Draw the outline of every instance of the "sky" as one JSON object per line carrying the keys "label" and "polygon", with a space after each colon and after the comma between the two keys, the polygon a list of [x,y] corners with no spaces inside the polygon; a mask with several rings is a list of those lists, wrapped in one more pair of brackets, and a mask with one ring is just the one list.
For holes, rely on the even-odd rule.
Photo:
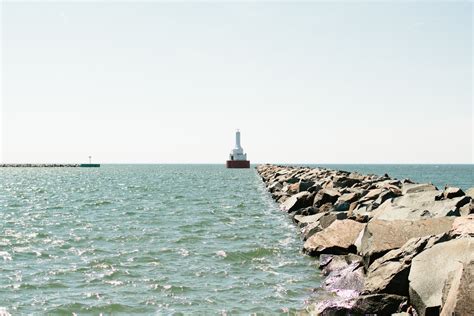
{"label": "sky", "polygon": [[242,134],[242,146],[253,163],[474,163],[472,81],[473,3],[465,1],[435,2],[418,1],[322,2],[227,2],[37,1],[31,2],[1,1],[1,51],[0,160],[5,163],[34,162],[86,162],[91,154],[95,163],[224,163],[234,145],[234,133],[238,127]]}

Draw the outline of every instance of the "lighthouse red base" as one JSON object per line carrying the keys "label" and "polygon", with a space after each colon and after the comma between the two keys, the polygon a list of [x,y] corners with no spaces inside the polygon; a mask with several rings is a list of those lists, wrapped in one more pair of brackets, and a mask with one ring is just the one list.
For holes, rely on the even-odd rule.
{"label": "lighthouse red base", "polygon": [[226,165],[227,168],[250,168],[250,161],[248,160],[227,160]]}

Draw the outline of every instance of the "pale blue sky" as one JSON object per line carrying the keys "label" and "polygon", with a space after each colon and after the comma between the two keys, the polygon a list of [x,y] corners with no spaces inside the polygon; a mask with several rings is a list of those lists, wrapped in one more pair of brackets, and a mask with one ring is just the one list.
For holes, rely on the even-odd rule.
{"label": "pale blue sky", "polygon": [[321,2],[241,3],[85,2],[65,2],[2,2],[1,28],[2,72],[2,158],[4,162],[83,162],[90,153],[97,162],[164,163],[224,163],[232,147],[236,127],[242,130],[242,144],[252,162],[323,163],[473,163],[472,54],[473,30],[472,26],[473,4],[468,2]]}

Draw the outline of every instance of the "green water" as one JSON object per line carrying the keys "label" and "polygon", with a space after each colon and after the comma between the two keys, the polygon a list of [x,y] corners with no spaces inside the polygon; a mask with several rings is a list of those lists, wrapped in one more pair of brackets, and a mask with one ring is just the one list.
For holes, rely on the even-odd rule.
{"label": "green water", "polygon": [[[316,300],[324,293],[312,290],[320,285],[321,278],[315,260],[301,254],[302,243],[293,224],[271,199],[254,169],[229,169],[216,165],[104,165],[100,168],[0,168],[0,306],[13,314],[159,314],[247,314],[255,312],[273,314],[302,309],[307,301]],[[474,186],[473,165],[332,165],[333,168],[411,178],[416,181],[431,181],[440,187],[447,183],[465,188]]]}
{"label": "green water", "polygon": [[295,228],[269,197],[254,169],[230,170],[218,165],[105,165],[98,169],[78,168],[5,168],[0,170],[0,305],[13,314],[69,314],[74,313],[155,314],[213,314],[222,313],[247,314],[252,312],[275,313],[303,308],[306,301],[313,295],[312,288],[319,286],[320,277],[315,260],[300,254],[302,245]]}

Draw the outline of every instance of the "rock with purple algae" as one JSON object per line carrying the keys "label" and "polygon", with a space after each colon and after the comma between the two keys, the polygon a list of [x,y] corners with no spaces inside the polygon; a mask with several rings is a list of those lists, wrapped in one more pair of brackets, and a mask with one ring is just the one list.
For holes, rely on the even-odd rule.
{"label": "rock with purple algae", "polygon": [[314,314],[319,315],[365,315],[369,314],[380,315],[390,315],[400,311],[402,305],[406,304],[407,298],[402,296],[387,294],[371,294],[369,295],[358,296],[351,298],[347,298],[339,297],[331,300],[327,300],[316,304],[314,307]]}
{"label": "rock with purple algae", "polygon": [[351,291],[358,294],[363,289],[365,273],[364,272],[363,262],[361,257],[354,254],[342,255],[328,255],[322,254],[320,257],[320,267],[323,273],[326,277],[323,284],[323,288],[340,293],[340,291]]}

